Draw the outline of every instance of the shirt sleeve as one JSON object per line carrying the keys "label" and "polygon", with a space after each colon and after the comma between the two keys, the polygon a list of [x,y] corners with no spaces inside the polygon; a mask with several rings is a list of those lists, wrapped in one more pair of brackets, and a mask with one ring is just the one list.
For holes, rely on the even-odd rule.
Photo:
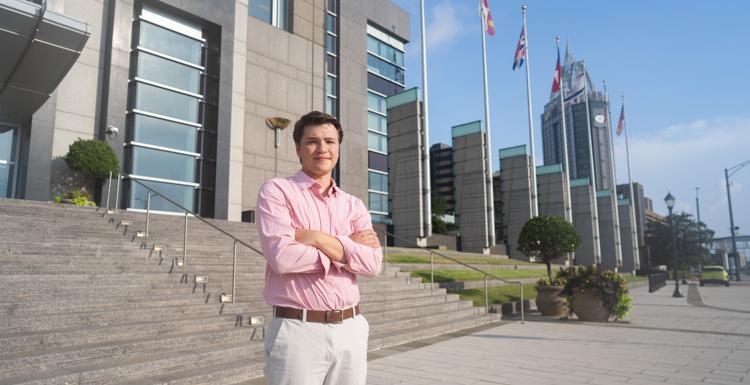
{"label": "shirt sleeve", "polygon": [[[345,269],[355,274],[367,277],[373,277],[378,275],[382,268],[382,248],[371,248],[355,242],[348,236],[337,236],[343,247],[347,262],[343,264],[336,262],[332,262],[336,267]],[[370,214],[362,201],[356,198],[355,205],[355,209],[353,221],[353,231],[372,230],[373,228]]]}
{"label": "shirt sleeve", "polygon": [[258,232],[263,253],[271,269],[278,274],[303,273],[327,273],[330,267],[331,260],[316,248],[295,241],[295,229],[292,224],[292,208],[287,204],[287,200],[281,187],[275,181],[267,181],[262,186],[259,192],[257,202],[257,216]]}

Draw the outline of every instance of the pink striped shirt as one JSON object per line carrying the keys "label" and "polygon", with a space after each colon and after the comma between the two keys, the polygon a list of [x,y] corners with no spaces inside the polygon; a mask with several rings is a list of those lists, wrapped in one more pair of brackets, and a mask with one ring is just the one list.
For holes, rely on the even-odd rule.
{"label": "pink striped shirt", "polygon": [[[295,176],[273,179],[263,183],[258,195],[257,216],[258,231],[263,252],[267,261],[264,297],[267,304],[311,310],[331,310],[348,308],[359,303],[360,297],[356,276],[374,277],[380,272],[382,264],[382,252],[380,248],[375,249],[356,243],[348,237],[351,233],[372,228],[371,216],[361,200],[343,191],[334,184],[325,197],[320,194],[320,185],[301,170]],[[295,229],[307,229],[316,230],[335,236],[342,244],[347,262],[343,264],[333,261],[318,249],[295,241]]]}

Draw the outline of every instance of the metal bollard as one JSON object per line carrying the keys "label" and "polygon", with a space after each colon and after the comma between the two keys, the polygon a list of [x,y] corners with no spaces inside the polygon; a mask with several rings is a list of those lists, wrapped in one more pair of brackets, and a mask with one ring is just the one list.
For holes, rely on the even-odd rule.
{"label": "metal bollard", "polygon": [[104,213],[108,213],[110,208],[110,197],[112,178],[112,173],[110,170],[109,174],[107,188],[106,208],[106,212]]}
{"label": "metal bollard", "polygon": [[525,323],[524,310],[524,299],[523,282],[521,282],[520,285],[520,290],[521,310],[521,323],[523,324]]}
{"label": "metal bollard", "polygon": [[430,285],[431,293],[432,295],[434,292],[434,263],[433,265],[434,259],[434,255],[432,251],[430,253],[430,279],[431,287]]}
{"label": "metal bollard", "polygon": [[183,266],[187,265],[186,261],[187,255],[187,240],[188,220],[188,211],[185,212],[184,225],[184,231],[183,252]]}
{"label": "metal bollard", "polygon": [[235,240],[233,244],[233,263],[232,284],[232,302],[235,302],[236,298],[236,281],[237,259],[237,240]]}
{"label": "metal bollard", "polygon": [[484,280],[485,298],[485,302],[486,312],[487,316],[489,314],[490,306],[488,300],[488,279],[487,274],[484,274]]}
{"label": "metal bollard", "polygon": [[114,209],[114,213],[117,214],[119,207],[120,192],[120,188],[122,176],[118,173],[117,179],[116,196],[116,200]]}

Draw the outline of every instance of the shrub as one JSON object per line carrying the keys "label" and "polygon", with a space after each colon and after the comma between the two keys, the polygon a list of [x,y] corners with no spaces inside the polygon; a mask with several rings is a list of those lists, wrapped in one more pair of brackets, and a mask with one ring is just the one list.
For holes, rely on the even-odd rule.
{"label": "shrub", "polygon": [[96,207],[96,203],[89,200],[90,196],[84,189],[74,189],[66,192],[62,195],[57,195],[54,199],[56,203],[62,203],[63,201],[67,201],[76,205],[77,206],[85,206]]}
{"label": "shrub", "polygon": [[64,158],[67,164],[71,169],[80,171],[92,178],[103,178],[108,177],[110,170],[114,176],[118,175],[120,167],[116,154],[108,144],[100,140],[92,140],[78,139],[69,146],[69,152]]}
{"label": "shrub", "polygon": [[556,258],[573,251],[580,245],[581,240],[572,224],[560,217],[539,215],[541,216],[530,219],[523,227],[518,239],[518,250],[530,257],[541,258],[543,262],[547,265],[547,270],[549,282],[553,282],[551,270],[551,261]]}
{"label": "shrub", "polygon": [[625,280],[622,275],[611,270],[602,271],[594,265],[587,267],[571,267],[559,270],[558,277],[565,280],[563,292],[568,298],[568,303],[571,303],[576,294],[589,290],[594,291],[600,298],[605,308],[617,319],[621,319],[627,316],[632,306],[631,298],[629,295]]}

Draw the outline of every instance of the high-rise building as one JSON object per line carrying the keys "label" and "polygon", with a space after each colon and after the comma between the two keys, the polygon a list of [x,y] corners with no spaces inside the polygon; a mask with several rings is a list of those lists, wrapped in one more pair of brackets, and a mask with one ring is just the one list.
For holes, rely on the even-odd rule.
{"label": "high-rise building", "polygon": [[455,215],[455,192],[454,177],[453,148],[449,145],[442,143],[435,143],[430,148],[430,163],[431,191],[446,202],[446,214]]}
{"label": "high-rise building", "polygon": [[[611,143],[607,118],[608,102],[604,94],[596,90],[582,62],[574,59],[568,48],[563,69],[563,85],[566,98],[565,107],[569,168],[569,176],[571,180],[591,177],[591,164],[589,155],[588,130],[585,97],[583,91],[585,83],[588,90],[589,117],[592,133],[592,143],[597,190],[611,190]],[[553,94],[545,107],[542,117],[542,136],[544,165],[563,164],[563,137],[559,96]]]}
{"label": "high-rise building", "polygon": [[[68,189],[82,186],[61,158],[77,138],[104,140],[119,157],[124,178],[119,203],[124,210],[144,210],[148,196],[144,184],[163,193],[175,202],[206,217],[235,220],[252,219],[259,187],[265,179],[293,174],[299,167],[291,127],[283,130],[279,139],[266,123],[268,118],[281,117],[294,121],[303,114],[316,109],[338,116],[345,131],[336,179],[342,187],[371,206],[374,221],[388,221],[386,97],[404,89],[404,47],[410,36],[408,14],[387,0],[242,0],[212,1],[152,0],[89,2],[47,0],[46,20],[34,41],[45,54],[28,63],[12,43],[20,34],[1,28],[0,69],[19,67],[8,86],[0,85],[0,151],[0,171],[0,196],[46,201]],[[42,7],[30,1],[0,1],[15,7],[18,20],[32,21]],[[167,212],[181,211],[157,196],[151,202],[153,210]],[[106,184],[91,185],[96,201],[105,206]],[[32,104],[14,92],[27,90],[37,97]],[[6,96],[17,102],[21,108],[11,108]],[[10,74],[0,71],[3,80]]]}
{"label": "high-rise building", "polygon": [[387,107],[386,98],[404,90],[404,61],[405,39],[386,30],[371,22],[367,27],[367,109],[368,117],[367,121],[368,159],[368,198],[371,215],[374,223],[390,223],[389,213],[388,178],[388,152]]}

